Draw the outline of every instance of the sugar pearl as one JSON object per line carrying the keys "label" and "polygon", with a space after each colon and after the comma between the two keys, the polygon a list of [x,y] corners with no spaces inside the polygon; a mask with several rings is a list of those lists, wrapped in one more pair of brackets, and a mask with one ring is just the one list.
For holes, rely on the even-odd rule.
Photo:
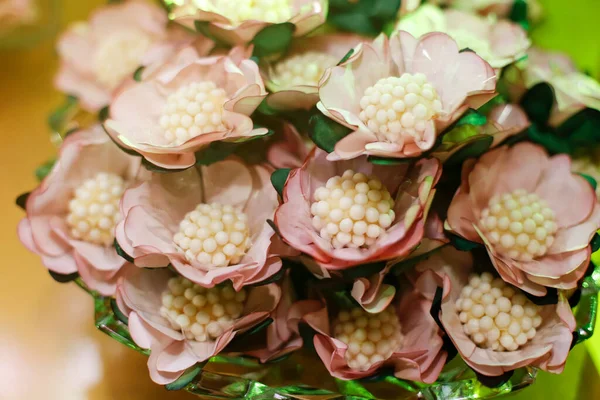
{"label": "sugar pearl", "polygon": [[[483,210],[479,225],[499,253],[514,259],[522,261],[530,261],[545,254],[548,248],[552,245],[557,228],[552,209],[534,193],[528,193],[522,189],[517,189],[511,193],[507,193],[501,196],[497,195],[491,198],[487,208]],[[537,209],[541,212],[533,212]]]}
{"label": "sugar pearl", "polygon": [[379,313],[373,314],[367,312],[360,308],[355,308],[350,311],[340,311],[332,326],[335,338],[345,343],[348,347],[345,357],[349,367],[356,370],[363,371],[368,370],[374,363],[387,360],[393,352],[401,348],[404,339],[401,331],[401,327],[392,305]]}
{"label": "sugar pearl", "polygon": [[122,219],[119,210],[119,204],[121,196],[125,189],[125,181],[118,175],[102,172],[97,174],[92,178],[86,180],[75,189],[74,196],[68,204],[69,212],[66,219],[72,237],[76,239],[103,246],[111,246],[114,241],[114,232],[116,224]]}
{"label": "sugar pearl", "polygon": [[222,111],[223,105],[227,99],[225,90],[217,87],[213,82],[207,81],[189,83],[168,96],[162,115],[158,122],[163,130],[168,145],[177,146],[199,135],[216,131],[221,131],[225,129],[222,119]]}
{"label": "sugar pearl", "polygon": [[321,77],[326,69],[335,65],[339,60],[330,54],[312,51],[308,51],[303,53],[294,55],[279,62],[275,65],[272,80],[279,88],[284,89],[302,85],[309,86],[317,86]]}
{"label": "sugar pearl", "polygon": [[247,223],[247,215],[231,206],[218,203],[206,204],[199,204],[193,211],[186,214],[180,225],[179,232],[174,235],[173,240],[179,251],[183,253],[188,261],[202,263],[200,264],[220,267],[239,263],[251,245],[249,229]]}
{"label": "sugar pearl", "polygon": [[[467,285],[461,290],[461,294],[455,303],[459,319],[463,327],[464,332],[470,337],[477,346],[498,351],[514,351],[525,344],[535,336],[535,329],[542,324],[542,318],[539,314],[539,308],[514,288],[509,286],[500,279],[493,279],[490,273],[485,273],[480,276],[476,275],[471,276]],[[483,284],[490,285],[489,293],[480,295]],[[498,291],[498,296],[493,296],[494,290]],[[475,284],[476,288],[471,285]]]}
{"label": "sugar pearl", "polygon": [[[338,248],[349,247],[356,248],[367,247],[374,243],[376,239],[383,235],[387,228],[392,225],[395,215],[393,210],[394,202],[390,194],[380,181],[375,177],[348,170],[343,175],[330,178],[324,187],[316,189],[314,193],[314,201],[311,206],[311,212],[313,216],[312,225],[319,233],[322,238],[330,241],[333,247]],[[361,191],[370,194],[365,196]],[[374,192],[378,195],[369,195]]]}
{"label": "sugar pearl", "polygon": [[[197,285],[193,285],[192,282],[182,277],[173,277],[168,282],[167,288],[162,295],[162,306],[160,310],[160,315],[167,319],[173,329],[182,331],[187,339],[203,342],[215,339],[232,326],[234,321],[242,315],[246,294],[244,288],[236,294],[232,287],[228,285],[206,289]],[[185,290],[186,296],[177,295],[184,286],[188,286]],[[209,296],[213,301],[210,305],[204,300]],[[233,298],[230,296],[233,291]],[[244,294],[238,297],[240,293]]]}
{"label": "sugar pearl", "polygon": [[380,79],[377,83],[366,90],[360,101],[361,111],[359,116],[369,129],[382,137],[381,139],[394,143],[419,141],[423,139],[428,122],[436,118],[442,109],[442,104],[434,87],[427,80],[424,74],[403,73],[401,77],[389,77]]}

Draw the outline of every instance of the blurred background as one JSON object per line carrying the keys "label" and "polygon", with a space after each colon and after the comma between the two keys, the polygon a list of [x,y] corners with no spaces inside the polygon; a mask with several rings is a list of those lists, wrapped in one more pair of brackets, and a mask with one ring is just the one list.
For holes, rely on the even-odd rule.
{"label": "blurred background", "polygon": [[[52,83],[58,61],[54,48],[56,34],[70,22],[85,19],[92,9],[108,1],[104,0],[33,0],[37,5],[35,12],[22,16],[27,25],[15,27],[14,16],[2,17],[2,7],[12,0],[0,0],[0,133],[2,140],[0,147],[0,249],[3,260],[0,273],[0,400],[43,399],[51,400],[190,399],[195,398],[185,393],[168,392],[151,382],[147,371],[145,357],[117,343],[94,328],[92,299],[74,284],[61,285],[51,280],[38,257],[26,251],[18,241],[15,231],[23,212],[13,204],[17,195],[30,190],[37,184],[34,174],[35,168],[54,155],[56,150],[49,140],[48,114],[62,103],[64,97],[54,90]],[[565,51],[574,58],[578,66],[600,80],[600,0],[540,0],[545,9],[545,19],[532,35],[538,46]],[[600,399],[600,333],[589,342],[577,347],[571,354],[564,374],[560,376],[541,374],[536,385],[510,399],[554,400]]]}

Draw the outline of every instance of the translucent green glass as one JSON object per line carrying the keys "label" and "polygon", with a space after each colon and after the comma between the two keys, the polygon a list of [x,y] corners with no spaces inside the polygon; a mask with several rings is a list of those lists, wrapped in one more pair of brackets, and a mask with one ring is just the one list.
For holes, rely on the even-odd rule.
{"label": "translucent green glass", "polygon": [[[206,399],[244,398],[249,399],[354,399],[388,399],[401,400],[418,399],[435,400],[488,399],[515,392],[535,383],[536,370],[532,368],[522,368],[516,371],[507,383],[495,388],[489,388],[480,383],[473,372],[458,356],[446,366],[436,383],[428,385],[398,379],[392,376],[381,377],[377,379],[356,381],[344,381],[331,378],[316,355],[309,351],[302,350],[279,362],[262,364],[254,359],[235,356],[221,355],[211,358],[191,380],[182,382],[182,389]],[[87,289],[79,279],[77,283],[94,297],[96,327],[123,344],[141,353],[148,354],[147,350],[140,349],[131,339],[124,317],[116,308],[114,299],[103,297]],[[593,274],[585,278],[582,288],[581,300],[575,310],[577,323],[578,343],[591,337],[595,324],[600,283],[600,269],[596,268]]]}

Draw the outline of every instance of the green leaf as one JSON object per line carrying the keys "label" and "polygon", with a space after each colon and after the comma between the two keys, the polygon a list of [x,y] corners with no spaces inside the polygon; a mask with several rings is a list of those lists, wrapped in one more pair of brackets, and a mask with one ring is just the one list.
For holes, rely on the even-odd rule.
{"label": "green leaf", "polygon": [[267,97],[260,103],[257,109],[258,112],[265,115],[270,116],[274,116],[278,114],[278,111],[273,108],[269,105],[267,101]]}
{"label": "green leaf", "polygon": [[330,153],[334,151],[336,143],[352,131],[348,128],[339,124],[332,120],[322,114],[319,113],[312,116],[309,121],[309,135],[312,141],[320,148]]}
{"label": "green leaf", "polygon": [[207,147],[197,152],[196,153],[196,165],[204,165],[206,166],[225,159],[225,158],[234,153],[239,144],[238,143],[218,141],[219,142],[213,142]]}
{"label": "green leaf", "polygon": [[260,282],[248,285],[250,287],[254,287],[263,286],[276,282],[280,281],[284,276],[286,272],[286,270],[285,266],[282,266],[282,267],[278,272],[266,279]]}
{"label": "green leaf", "polygon": [[128,325],[128,317],[120,310],[116,301],[113,297],[110,301],[111,308],[113,312],[113,313],[117,319],[127,325]]}
{"label": "green leaf", "polygon": [[145,68],[145,66],[141,66],[137,68],[133,74],[133,79],[137,82],[141,82],[142,80],[142,75]]}
{"label": "green leaf", "polygon": [[527,0],[515,0],[512,7],[509,17],[512,21],[517,23],[521,25],[525,30],[529,30],[528,13],[528,9]]}
{"label": "green leaf", "polygon": [[269,219],[266,220],[266,221],[269,225],[280,238],[281,236],[281,234],[278,227],[276,225],[273,220]]}
{"label": "green leaf", "polygon": [[49,115],[48,119],[48,123],[51,129],[56,132],[61,133],[65,130],[67,123],[70,119],[73,114],[77,111],[78,103],[78,99],[74,96],[67,96],[64,103],[57,109]]}
{"label": "green leaf", "polygon": [[207,21],[200,21],[196,20],[195,22],[194,20],[194,26],[197,32],[201,33],[204,36],[214,41],[215,42],[220,42],[220,40],[214,36],[210,30],[210,23]]}
{"label": "green leaf", "polygon": [[274,171],[271,175],[271,182],[274,187],[279,195],[279,196],[283,197],[283,189],[289,175],[291,171],[291,168],[281,168]]}
{"label": "green leaf", "polygon": [[457,249],[461,251],[470,251],[479,247],[481,247],[481,244],[474,242],[472,242],[461,237],[453,234],[448,234],[450,240],[453,246]]}
{"label": "green leaf", "polygon": [[355,380],[344,380],[335,378],[336,384],[341,393],[347,398],[351,396],[354,397],[366,399],[375,399],[375,396],[368,391],[359,381]]}
{"label": "green leaf", "polygon": [[352,55],[354,53],[354,49],[350,49],[343,58],[339,61],[337,65],[339,66],[340,65],[347,61]]}
{"label": "green leaf", "polygon": [[357,302],[351,296],[348,291],[332,291],[334,292],[329,292],[325,295],[329,297],[334,301],[336,305],[343,309],[349,309],[357,307]]}
{"label": "green leaf", "polygon": [[35,172],[36,178],[37,176],[38,181],[42,181],[51,171],[56,161],[55,159],[51,159],[46,162],[37,168],[36,168]]}
{"label": "green leaf", "polygon": [[591,108],[587,108],[570,117],[555,130],[558,137],[568,138],[571,150],[574,151],[581,148],[585,149],[591,146],[597,146],[600,142],[600,111]]}
{"label": "green leaf", "polygon": [[597,183],[595,179],[592,177],[586,174],[582,173],[578,173],[578,175],[579,175],[585,179],[592,187],[594,191],[595,191],[597,187]]}
{"label": "green leaf", "polygon": [[479,126],[483,126],[487,123],[487,119],[485,115],[480,114],[477,110],[469,109],[463,117],[462,117],[456,122],[455,127],[458,127],[466,125]]}
{"label": "green leaf", "polygon": [[530,140],[541,145],[552,154],[565,153],[571,154],[573,150],[569,141],[567,138],[563,138],[558,136],[553,132],[549,130],[541,130],[534,125],[528,127],[527,134]]}
{"label": "green leaf", "polygon": [[20,195],[16,198],[15,203],[17,206],[26,211],[26,203],[29,196],[31,192],[27,192]]}
{"label": "green leaf", "polygon": [[476,158],[487,151],[492,144],[493,140],[492,136],[483,135],[478,139],[473,141],[463,147],[455,153],[446,161],[445,165],[448,166],[458,165],[465,161],[466,159],[471,158]]}
{"label": "green leaf", "polygon": [[131,263],[135,262],[134,261],[134,259],[122,249],[118,242],[116,238],[115,239],[113,245],[118,255],[127,261]]}
{"label": "green leaf", "polygon": [[329,22],[334,25],[343,30],[369,36],[374,36],[379,33],[379,29],[376,27],[368,16],[364,14],[356,12],[349,13],[335,14],[330,13]]}
{"label": "green leaf", "polygon": [[600,235],[597,233],[595,233],[590,243],[592,252],[593,253],[599,250],[600,248]]}
{"label": "green leaf", "polygon": [[110,111],[108,106],[104,107],[98,112],[98,119],[100,123],[104,123],[109,117]]}
{"label": "green leaf", "polygon": [[179,390],[184,388],[191,383],[194,378],[200,373],[203,365],[198,364],[192,367],[191,367],[181,376],[175,381],[165,385],[165,389],[170,391]]}
{"label": "green leaf", "polygon": [[78,272],[76,272],[69,274],[60,274],[50,270],[48,271],[50,275],[56,282],[63,283],[68,283],[78,278],[79,276]]}
{"label": "green leaf", "polygon": [[238,335],[236,335],[236,341],[241,339],[244,340],[248,338],[250,336],[258,333],[273,323],[273,319],[271,318],[267,318],[259,324],[244,332]]}
{"label": "green leaf", "polygon": [[478,135],[480,130],[477,126],[467,124],[465,125],[457,126],[451,130],[447,133],[443,135],[442,143],[447,144],[459,144],[466,141],[471,138]]}
{"label": "green leaf", "polygon": [[546,125],[551,113],[555,100],[553,88],[546,82],[541,82],[530,88],[523,96],[520,103],[530,120],[543,126]]}
{"label": "green leaf", "polygon": [[368,156],[368,161],[376,165],[381,165],[388,166],[399,165],[407,163],[414,161],[414,158],[390,158],[375,156]]}
{"label": "green leaf", "polygon": [[276,24],[265,27],[259,32],[255,36],[251,42],[254,46],[253,56],[259,57],[263,57],[285,52],[292,41],[293,34],[296,28],[295,24],[288,22],[284,23]]}

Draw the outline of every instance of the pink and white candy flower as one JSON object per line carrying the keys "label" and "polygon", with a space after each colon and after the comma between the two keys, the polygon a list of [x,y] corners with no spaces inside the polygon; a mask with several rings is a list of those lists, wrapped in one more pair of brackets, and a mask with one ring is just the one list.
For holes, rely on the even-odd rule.
{"label": "pink and white candy flower", "polygon": [[301,167],[309,153],[314,147],[314,143],[309,140],[307,136],[302,136],[291,123],[284,122],[280,131],[281,133],[274,143],[269,146],[266,156],[269,163],[276,168],[296,168]]}
{"label": "pink and white candy flower", "polygon": [[193,283],[185,278],[176,276],[167,269],[149,270],[140,268],[120,280],[118,285],[116,298],[119,309],[128,317],[128,327],[132,338],[139,347],[150,350],[148,365],[151,379],[158,384],[165,385],[178,379],[188,368],[200,363],[221,352],[238,335],[266,320],[275,309],[281,299],[281,288],[275,284],[271,284],[237,291],[228,285],[208,289]]}
{"label": "pink and white candy flower", "polygon": [[585,179],[571,172],[571,161],[567,155],[548,156],[542,147],[529,143],[520,143],[512,147],[504,146],[484,154],[478,161],[470,160],[463,165],[462,182],[449,207],[446,228],[452,232],[468,240],[484,244],[498,273],[507,282],[536,296],[545,296],[548,287],[566,290],[575,289],[588,267],[591,254],[590,240],[600,227],[600,207],[597,202],[594,190]]}
{"label": "pink and white candy flower", "polygon": [[511,21],[482,17],[468,12],[450,9],[443,10],[431,4],[424,4],[411,14],[402,17],[396,25],[396,29],[407,31],[417,38],[432,32],[445,32],[456,41],[460,49],[468,48],[476,53],[494,68],[502,68],[524,57],[531,44],[524,29],[519,25]]}
{"label": "pink and white candy flower", "polygon": [[373,375],[377,370],[387,366],[392,367],[397,378],[428,383],[434,382],[438,377],[445,363],[447,354],[443,349],[441,331],[430,314],[431,300],[425,297],[415,288],[405,287],[391,304],[375,312],[368,312],[359,307],[337,310],[323,301],[311,300],[304,300],[293,305],[294,313],[302,316],[302,321],[307,323],[317,332],[313,340],[316,351],[331,375],[337,378],[347,380],[358,379]]}
{"label": "pink and white candy flower", "polygon": [[62,145],[59,158],[51,172],[38,187],[29,195],[26,205],[27,216],[19,223],[18,232],[21,242],[31,251],[41,256],[43,264],[51,271],[60,274],[70,274],[78,272],[82,280],[92,289],[104,295],[114,295],[117,280],[122,272],[131,265],[118,255],[113,245],[115,225],[121,220],[119,204],[123,192],[133,182],[140,165],[139,159],[123,153],[107,136],[99,125],[89,129],[73,133],[66,138]]}
{"label": "pink and white candy flower", "polygon": [[283,59],[272,62],[265,62],[263,73],[266,86],[271,93],[267,98],[267,104],[277,110],[287,110],[304,109],[308,110],[316,105],[319,99],[318,88],[319,82],[326,69],[335,66],[348,52],[365,39],[359,36],[350,34],[331,34],[299,39],[294,41]]}
{"label": "pink and white candy flower", "polygon": [[472,273],[473,261],[471,254],[448,247],[426,260],[418,264],[416,268],[418,279],[416,286],[433,297],[438,287],[443,288],[443,295],[439,318],[444,329],[465,362],[476,371],[487,376],[499,376],[509,371],[526,366],[536,367],[551,373],[559,373],[563,370],[573,338],[572,333],[575,328],[575,320],[565,295],[560,293],[558,305],[536,306],[520,291],[488,272],[480,273]]}
{"label": "pink and white candy flower", "polygon": [[492,67],[474,52],[460,52],[456,42],[444,33],[431,33],[417,39],[407,32],[398,31],[389,39],[383,33],[373,42],[358,45],[349,59],[340,65],[327,70],[320,83],[319,92],[320,100],[317,106],[322,113],[354,131],[336,143],[334,152],[329,155],[330,160],[349,159],[364,155],[400,158],[415,157],[432,148],[439,133],[460,117],[469,108],[478,108],[495,95],[496,76]]}
{"label": "pink and white candy flower", "polygon": [[254,128],[251,115],[267,94],[256,63],[250,59],[248,50],[236,47],[227,55],[201,57],[194,48],[189,47],[182,50],[170,61],[152,68],[148,74],[144,74],[141,82],[130,85],[118,94],[110,106],[110,117],[105,123],[105,127],[111,136],[120,146],[138,153],[151,163],[166,169],[182,169],[192,167],[196,160],[195,152],[217,141],[243,141],[268,132],[267,128]]}
{"label": "pink and white candy flower", "polygon": [[212,48],[212,42],[207,39],[197,39],[179,29],[167,28],[167,18],[161,7],[140,1],[129,1],[121,4],[112,4],[102,7],[93,13],[88,22],[78,22],[72,25],[60,37],[57,48],[61,61],[61,67],[55,79],[55,86],[61,91],[77,97],[83,109],[89,112],[95,112],[108,105],[119,88],[130,78],[139,66],[165,59],[174,52],[176,48],[196,41],[198,50],[205,54]]}
{"label": "pink and white candy flower", "polygon": [[117,227],[117,240],[122,249],[133,258],[137,267],[164,267],[170,264],[183,276],[204,287],[212,287],[229,279],[238,291],[242,286],[263,281],[278,272],[283,265],[279,254],[287,254],[287,250],[277,239],[267,220],[272,218],[278,203],[277,194],[270,182],[270,170],[260,165],[246,165],[239,159],[229,159],[209,165],[169,174],[152,174],[151,178],[125,192],[121,206],[124,219]]}
{"label": "pink and white candy flower", "polygon": [[208,32],[218,40],[231,44],[249,44],[260,31],[271,25],[288,22],[294,24],[295,28],[293,34],[296,37],[304,36],[323,24],[327,14],[327,0],[241,0],[237,1],[223,0],[184,0],[172,11],[171,16],[173,20],[195,30],[195,21],[207,23]]}
{"label": "pink and white candy flower", "polygon": [[523,64],[522,70],[515,79],[511,79],[511,89],[516,100],[524,94],[527,89],[541,82],[547,82],[553,87],[556,101],[549,120],[550,125],[557,126],[574,114],[587,107],[600,111],[600,83],[591,77],[579,71],[572,60],[564,53],[547,51],[536,48],[531,48],[528,53],[528,58]]}
{"label": "pink and white candy flower", "polygon": [[283,202],[275,213],[275,222],[284,241],[295,249],[313,258],[322,270],[341,270],[362,264],[405,257],[412,252],[423,239],[428,212],[441,172],[439,161],[432,159],[422,159],[414,165],[382,166],[372,164],[363,157],[347,161],[331,162],[326,159],[328,153],[316,148],[310,154],[302,166],[291,171],[283,190]]}

